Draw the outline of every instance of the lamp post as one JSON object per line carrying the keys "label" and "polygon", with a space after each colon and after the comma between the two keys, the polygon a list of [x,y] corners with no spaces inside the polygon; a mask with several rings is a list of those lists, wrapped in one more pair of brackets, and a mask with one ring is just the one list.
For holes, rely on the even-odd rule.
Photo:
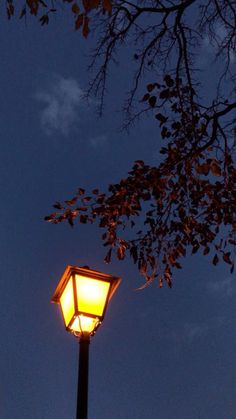
{"label": "lamp post", "polygon": [[69,266],[66,268],[57,286],[52,298],[51,302],[59,304],[62,312],[66,330],[74,334],[79,340],[80,347],[79,354],[78,388],[77,391],[77,408],[76,419],[87,419],[88,391],[88,379],[89,351],[90,337],[94,335],[104,318],[108,303],[119,285],[121,280],[120,278],[92,270],[86,267]]}

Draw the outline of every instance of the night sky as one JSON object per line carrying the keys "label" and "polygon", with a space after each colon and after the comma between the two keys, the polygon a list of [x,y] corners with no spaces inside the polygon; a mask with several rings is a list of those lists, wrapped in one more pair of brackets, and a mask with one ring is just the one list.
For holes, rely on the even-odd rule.
{"label": "night sky", "polygon": [[32,20],[26,24],[15,20],[9,23],[2,14],[0,30],[0,71],[1,99],[0,105],[1,139],[0,147],[1,153],[0,179],[1,189],[1,274],[0,291],[1,313],[0,378],[0,419],[69,419],[75,417],[77,382],[78,341],[65,331],[58,307],[49,302],[59,279],[67,264],[83,265],[121,277],[122,283],[111,301],[106,317],[90,344],[89,419],[236,419],[236,366],[235,275],[230,275],[227,265],[214,268],[204,256],[189,256],[184,263],[184,269],[175,273],[173,289],[159,289],[157,282],[142,291],[136,290],[144,282],[131,261],[103,263],[105,252],[99,238],[101,232],[94,226],[77,226],[72,230],[67,224],[55,226],[45,223],[43,217],[51,212],[51,205],[57,200],[70,199],[78,187],[105,189],[109,183],[117,182],[128,173],[134,160],[141,159],[152,165],[158,162],[159,137],[157,123],[147,117],[131,130],[130,134],[120,131],[122,121],[121,106],[122,94],[127,88],[131,58],[128,48],[122,56],[123,65],[112,71],[109,80],[105,111],[102,119],[97,119],[95,98],[88,103],[81,99],[87,84],[87,55],[93,40],[86,41],[74,30],[72,19],[64,15],[55,17],[48,27],[41,27]]}

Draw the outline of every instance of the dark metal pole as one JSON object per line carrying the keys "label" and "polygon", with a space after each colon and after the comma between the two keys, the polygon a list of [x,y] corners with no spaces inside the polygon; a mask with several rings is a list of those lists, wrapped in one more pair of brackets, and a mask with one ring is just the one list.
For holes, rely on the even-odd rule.
{"label": "dark metal pole", "polygon": [[79,342],[80,346],[79,355],[79,365],[78,378],[77,401],[77,410],[76,419],[87,419],[88,401],[88,378],[89,356],[89,350],[90,338],[89,334],[83,334],[80,338]]}

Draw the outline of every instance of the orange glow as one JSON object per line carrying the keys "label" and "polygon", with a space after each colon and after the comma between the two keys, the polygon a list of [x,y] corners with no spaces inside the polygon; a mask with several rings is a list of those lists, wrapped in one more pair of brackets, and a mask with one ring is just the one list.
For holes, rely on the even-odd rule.
{"label": "orange glow", "polygon": [[68,326],[68,325],[72,318],[75,312],[74,301],[73,290],[73,286],[72,277],[71,277],[68,282],[60,298],[60,302],[64,318],[66,326]]}
{"label": "orange glow", "polygon": [[121,280],[120,278],[96,271],[86,267],[80,267],[68,265],[65,270],[55,290],[52,298],[52,302],[60,305],[64,320],[65,325],[67,330],[73,332],[77,336],[83,336],[83,333],[93,335],[103,320],[107,304],[111,299]]}
{"label": "orange glow", "polygon": [[78,308],[79,312],[87,313],[93,315],[98,316],[102,316],[104,311],[110,286],[110,283],[108,282],[86,277],[76,274],[75,277],[77,294]]}
{"label": "orange glow", "polygon": [[98,324],[99,322],[100,321],[96,318],[91,318],[86,316],[80,315],[74,320],[74,321],[70,328],[72,331],[80,333],[86,332],[88,333],[92,333]]}

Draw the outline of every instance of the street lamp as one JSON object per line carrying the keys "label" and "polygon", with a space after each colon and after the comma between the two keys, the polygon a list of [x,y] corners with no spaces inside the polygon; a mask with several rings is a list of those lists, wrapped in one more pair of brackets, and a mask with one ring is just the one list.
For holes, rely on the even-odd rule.
{"label": "street lamp", "polygon": [[89,350],[90,337],[94,334],[104,318],[108,303],[116,290],[121,280],[120,278],[92,270],[86,267],[67,266],[57,286],[52,298],[51,302],[59,304],[61,309],[66,329],[79,338],[80,347],[79,358],[78,390],[77,395],[77,412],[76,419],[87,419],[88,381],[88,372]]}

